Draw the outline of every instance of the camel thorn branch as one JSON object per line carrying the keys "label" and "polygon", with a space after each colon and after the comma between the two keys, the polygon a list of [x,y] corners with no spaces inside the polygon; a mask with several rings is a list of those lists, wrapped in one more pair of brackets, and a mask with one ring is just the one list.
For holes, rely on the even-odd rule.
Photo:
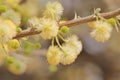
{"label": "camel thorn branch", "polygon": [[[60,22],[59,27],[66,26],[70,26],[68,27],[75,25],[79,25],[80,24],[89,22],[97,20],[96,19],[96,17],[92,15],[85,17],[73,20],[65,21],[67,22],[61,23]],[[23,37],[30,36],[31,35],[35,35],[41,33],[41,31],[37,30],[32,30],[34,31],[31,30],[27,31],[29,30],[24,30],[20,33],[19,33],[14,37],[13,38],[13,39],[17,39]],[[110,18],[120,15],[120,7],[119,9],[109,12],[104,13],[100,13],[100,17],[101,16],[107,19]]]}

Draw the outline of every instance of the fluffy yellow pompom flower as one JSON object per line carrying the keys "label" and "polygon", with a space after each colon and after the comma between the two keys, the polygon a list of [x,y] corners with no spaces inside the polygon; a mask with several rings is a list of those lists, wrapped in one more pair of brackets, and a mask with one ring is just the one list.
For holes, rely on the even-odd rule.
{"label": "fluffy yellow pompom flower", "polygon": [[46,40],[47,39],[51,39],[56,36],[57,36],[59,28],[57,22],[53,20],[48,19],[44,19],[42,23],[42,31],[40,35],[42,38]]}
{"label": "fluffy yellow pompom flower", "polygon": [[62,46],[62,51],[60,63],[64,64],[62,65],[67,65],[73,63],[76,59],[78,55],[79,55],[82,50],[82,45],[81,41],[79,41],[77,36],[75,35],[74,35],[70,36],[70,37],[66,39],[66,41]]}
{"label": "fluffy yellow pompom flower", "polygon": [[66,38],[66,44],[72,47],[75,51],[75,52],[77,55],[80,54],[81,50],[82,52],[82,42],[77,39],[79,38],[75,35],[70,36],[67,40]]}
{"label": "fluffy yellow pompom flower", "polygon": [[13,38],[16,34],[16,27],[13,22],[12,24],[12,21],[8,20],[0,20],[0,42],[4,42],[3,43],[8,41],[8,40],[12,39],[12,36]]}
{"label": "fluffy yellow pompom flower", "polygon": [[55,1],[57,2],[52,2],[54,3],[50,2],[48,3],[46,9],[44,13],[44,17],[53,19],[58,21],[61,17],[61,16],[63,13],[63,7],[62,6],[59,2]]}
{"label": "fluffy yellow pompom flower", "polygon": [[50,46],[48,50],[47,57],[48,63],[52,65],[56,65],[59,64],[61,56],[60,57],[61,53],[61,52],[58,46]]}
{"label": "fluffy yellow pompom flower", "polygon": [[67,65],[73,63],[77,57],[76,51],[73,49],[74,48],[69,45],[65,44],[62,46],[63,53],[62,51],[60,62],[61,63],[64,65]]}
{"label": "fluffy yellow pompom flower", "polygon": [[95,25],[95,29],[93,29],[92,33],[91,31],[91,35],[94,39],[95,37],[95,41],[96,40],[99,42],[103,42],[109,39],[111,35],[112,29],[113,29],[112,25],[106,22],[102,21],[98,21]]}
{"label": "fluffy yellow pompom flower", "polygon": [[[20,75],[24,73],[26,71],[27,65],[23,62],[19,60],[13,58],[13,60],[9,59],[7,59],[7,67],[10,72],[16,75]],[[10,60],[12,61],[9,61]]]}

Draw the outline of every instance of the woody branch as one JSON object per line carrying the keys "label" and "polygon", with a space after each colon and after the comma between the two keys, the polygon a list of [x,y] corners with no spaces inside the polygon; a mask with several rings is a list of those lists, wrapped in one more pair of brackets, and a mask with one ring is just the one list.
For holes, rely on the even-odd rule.
{"label": "woody branch", "polygon": [[[73,20],[65,21],[67,22],[61,23],[60,22],[59,27],[65,26],[69,26],[70,27],[74,25],[77,25],[89,22],[97,20],[95,19],[97,18],[93,15],[92,15],[85,17]],[[28,30],[30,31],[26,30],[24,30],[20,33],[19,33],[14,37],[13,38],[13,39],[17,39],[23,37],[29,36],[39,34],[42,32],[39,30]],[[101,16],[107,19],[110,18],[120,15],[120,7],[119,9],[112,11],[104,13],[100,13],[100,17]]]}

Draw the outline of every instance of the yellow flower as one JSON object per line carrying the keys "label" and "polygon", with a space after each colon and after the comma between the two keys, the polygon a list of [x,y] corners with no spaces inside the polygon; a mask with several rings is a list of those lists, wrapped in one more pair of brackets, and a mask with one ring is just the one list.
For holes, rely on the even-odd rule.
{"label": "yellow flower", "polygon": [[13,38],[16,34],[16,26],[13,24],[15,23],[13,23],[9,20],[0,20],[0,42],[6,42],[11,39],[12,39],[12,36]]}
{"label": "yellow flower", "polygon": [[59,47],[55,46],[50,46],[48,50],[47,57],[48,63],[52,65],[58,65],[60,61],[61,56],[59,55],[61,55],[61,51],[60,51]]}
{"label": "yellow flower", "polygon": [[53,19],[58,21],[61,17],[61,16],[63,13],[63,7],[62,6],[59,2],[55,1],[57,2],[52,2],[54,3],[50,2],[48,3],[46,9],[44,13],[44,17]]}
{"label": "yellow flower", "polygon": [[62,49],[63,51],[61,55],[60,63],[64,65],[67,65],[73,63],[77,57],[77,55],[74,49],[72,49],[74,48],[69,45],[65,44],[63,44]]}
{"label": "yellow flower", "polygon": [[56,36],[57,36],[59,28],[57,22],[53,20],[48,19],[44,19],[41,25],[42,25],[42,32],[40,34],[41,37],[46,40],[47,39],[51,39]]}
{"label": "yellow flower", "polygon": [[94,39],[95,37],[95,41],[96,40],[99,42],[103,42],[109,39],[111,35],[112,29],[113,29],[112,25],[106,22],[102,21],[98,21],[96,25],[96,28],[92,30],[94,31],[91,32],[91,35]]}
{"label": "yellow flower", "polygon": [[74,35],[70,36],[70,37],[66,39],[66,43],[64,43],[72,47],[75,51],[75,52],[77,55],[80,54],[81,50],[82,52],[82,43],[79,39],[78,41],[78,37],[75,35]]}

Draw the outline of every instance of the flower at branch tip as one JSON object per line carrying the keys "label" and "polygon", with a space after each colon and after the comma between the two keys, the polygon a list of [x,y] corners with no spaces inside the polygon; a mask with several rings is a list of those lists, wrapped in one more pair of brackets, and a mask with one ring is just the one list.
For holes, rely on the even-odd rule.
{"label": "flower at branch tip", "polygon": [[57,36],[59,28],[57,22],[55,20],[45,19],[44,19],[41,24],[42,24],[42,32],[40,34],[41,37],[46,40],[47,39],[51,39],[56,36]]}
{"label": "flower at branch tip", "polygon": [[13,38],[16,34],[16,27],[12,21],[8,20],[0,20],[0,42],[2,42],[3,43],[8,41]]}
{"label": "flower at branch tip", "polygon": [[60,61],[61,56],[60,56],[62,52],[61,51],[58,46],[50,46],[47,53],[47,59],[49,64],[54,65],[58,65]]}
{"label": "flower at branch tip", "polygon": [[93,38],[95,38],[96,41],[100,42],[104,42],[110,38],[111,34],[113,28],[112,25],[107,22],[103,21],[97,21],[97,23],[95,23],[95,29],[92,29],[94,30],[90,33]]}
{"label": "flower at branch tip", "polygon": [[46,9],[44,13],[44,17],[53,19],[58,21],[61,17],[61,16],[63,13],[63,7],[62,6],[59,2],[55,1],[57,2],[52,2],[54,3],[50,2],[48,3]]}

